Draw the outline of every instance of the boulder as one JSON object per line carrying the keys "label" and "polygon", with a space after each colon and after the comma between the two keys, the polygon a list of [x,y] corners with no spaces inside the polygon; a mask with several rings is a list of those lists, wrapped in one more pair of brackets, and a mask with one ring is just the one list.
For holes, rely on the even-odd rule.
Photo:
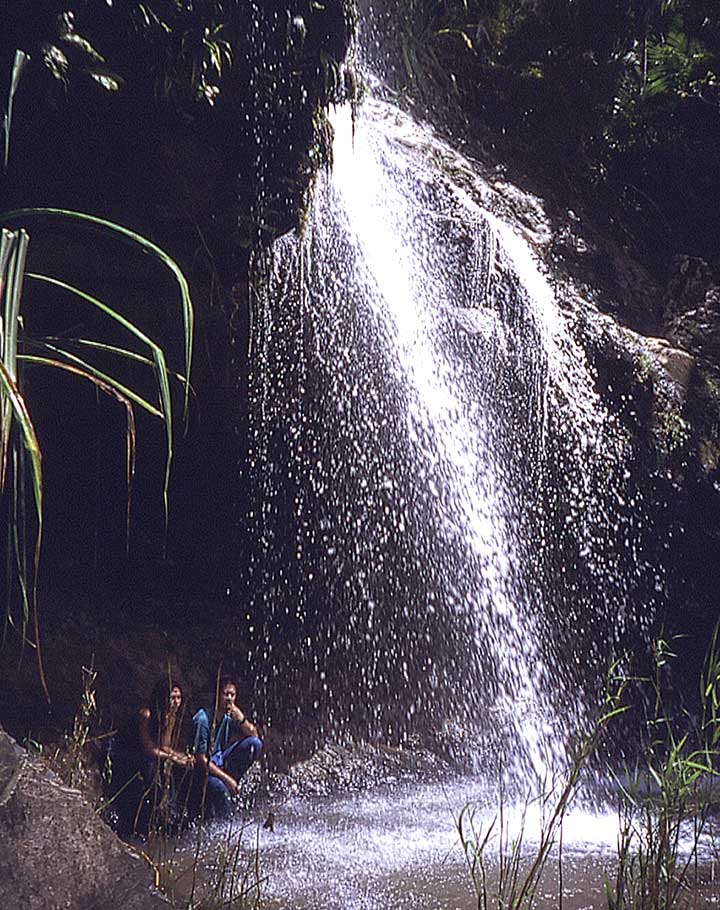
{"label": "boulder", "polygon": [[656,367],[662,371],[666,380],[673,385],[675,392],[674,397],[679,403],[683,403],[690,387],[696,365],[694,356],[686,351],[671,345],[668,340],[661,338],[647,337],[642,340],[647,353],[654,357]]}
{"label": "boulder", "polygon": [[696,355],[716,364],[720,364],[720,307],[717,302],[720,298],[720,288],[712,287],[707,290],[706,297],[702,304],[677,316],[669,323],[666,334],[672,343],[686,349]]}
{"label": "boulder", "polygon": [[78,792],[65,786],[59,777],[40,759],[31,755],[0,729],[0,906],[8,910],[124,910],[162,910],[170,905],[152,889],[153,876],[146,862],[115,836]]}

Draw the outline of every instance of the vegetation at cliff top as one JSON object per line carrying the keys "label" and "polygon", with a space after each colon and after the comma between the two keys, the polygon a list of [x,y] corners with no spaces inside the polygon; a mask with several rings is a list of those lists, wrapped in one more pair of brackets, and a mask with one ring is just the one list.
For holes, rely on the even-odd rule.
{"label": "vegetation at cliff top", "polygon": [[466,119],[470,133],[493,124],[501,133],[527,144],[534,163],[573,181],[584,171],[592,190],[604,189],[623,203],[627,216],[627,229],[655,252],[660,266],[666,253],[680,251],[715,259],[720,200],[717,175],[720,171],[720,144],[716,141],[720,123],[720,6],[712,0],[610,0],[601,4],[585,0],[391,0],[391,15],[401,21],[400,36],[407,89],[428,99],[441,87]]}

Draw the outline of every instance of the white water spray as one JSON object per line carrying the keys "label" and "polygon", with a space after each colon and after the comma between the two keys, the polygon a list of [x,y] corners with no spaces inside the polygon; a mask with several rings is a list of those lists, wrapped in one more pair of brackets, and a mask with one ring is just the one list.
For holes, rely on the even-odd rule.
{"label": "white water spray", "polygon": [[[624,592],[585,593],[573,575],[594,566],[588,590],[602,572],[609,586],[617,579],[609,529],[598,530],[605,505],[594,459],[612,464],[620,458],[582,349],[573,337],[548,282],[519,234],[480,203],[491,191],[463,160],[426,130],[384,104],[367,102],[354,129],[348,110],[337,111],[334,173],[319,186],[305,239],[285,238],[257,269],[256,368],[252,387],[258,418],[255,429],[263,549],[254,568],[265,632],[264,654],[275,686],[290,672],[308,690],[328,732],[393,739],[429,725],[440,738],[445,716],[480,730],[480,763],[487,762],[489,745],[516,779],[531,771],[542,779],[561,766],[568,723],[582,719],[583,707],[557,685],[571,677],[573,659],[559,665],[558,611],[568,610],[574,651],[599,664],[603,644],[590,641],[600,620],[593,597],[615,609]],[[570,540],[586,561],[552,574]],[[273,645],[272,627],[295,629],[289,670],[286,643]],[[547,504],[563,515],[570,530],[553,533]],[[558,478],[568,481],[569,491],[558,490]]]}

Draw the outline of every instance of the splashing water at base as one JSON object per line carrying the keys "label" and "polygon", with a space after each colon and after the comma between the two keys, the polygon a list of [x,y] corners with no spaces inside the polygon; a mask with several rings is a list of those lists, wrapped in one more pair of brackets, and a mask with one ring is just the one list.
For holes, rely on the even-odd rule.
{"label": "splashing water at base", "polygon": [[[293,906],[309,910],[349,908],[360,910],[394,910],[424,906],[436,910],[474,910],[478,905],[463,857],[453,818],[470,796],[477,797],[477,783],[460,781],[444,787],[419,785],[391,793],[379,793],[313,801],[303,800],[283,814],[285,828],[278,827],[273,837],[262,838],[263,859],[268,876],[268,900],[276,907]],[[579,812],[569,820],[566,832],[564,906],[574,908],[601,905],[602,880],[591,868],[604,856],[609,868],[616,827],[612,818]],[[523,830],[529,857],[539,836],[541,819],[531,806],[522,823],[520,807],[508,807],[508,836],[515,840]],[[489,881],[495,877],[497,844],[493,842],[487,848]],[[542,889],[550,893],[556,889],[557,870],[553,863]],[[489,812],[475,819],[478,824],[489,825],[494,817]]]}
{"label": "splashing water at base", "polygon": [[567,738],[584,721],[586,691],[596,695],[605,667],[607,646],[620,627],[635,569],[624,560],[623,535],[631,532],[614,499],[622,446],[598,398],[584,352],[573,337],[548,284],[518,233],[479,204],[491,192],[464,161],[425,129],[383,104],[365,103],[354,129],[348,111],[337,112],[334,173],[321,181],[304,238],[286,237],[255,262],[251,458],[256,495],[251,517],[259,544],[251,566],[251,623],[259,637],[252,663],[266,668],[260,711],[283,724],[314,721],[320,737],[406,742],[414,736],[448,739],[448,723],[484,733],[463,743],[481,766],[502,762],[510,778],[543,777],[561,762]]}
{"label": "splashing water at base", "polygon": [[[533,865],[553,801],[543,809],[540,800],[503,806],[503,847],[500,842],[497,796],[479,787],[476,779],[462,779],[442,784],[402,784],[369,793],[346,794],[341,796],[292,798],[278,808],[274,832],[251,824],[243,831],[244,857],[252,859],[254,842],[257,846],[263,905],[271,910],[414,910],[477,910],[479,904],[456,829],[457,815],[470,800],[476,808],[475,829],[480,839],[492,827],[484,852],[488,906],[493,906],[501,854],[508,861],[516,847],[520,852],[518,879],[520,883]],[[555,910],[561,904],[567,910],[607,910],[605,879],[613,880],[617,862],[618,818],[616,812],[591,810],[575,805],[564,818],[561,847],[556,839],[534,894],[533,906],[540,910]],[[717,906],[712,838],[709,832],[699,841],[691,899],[698,908]],[[218,824],[205,836],[201,868],[226,842],[224,825]],[[694,840],[690,823],[679,847],[678,857],[684,863],[692,854]],[[190,837],[186,852],[195,855]]]}

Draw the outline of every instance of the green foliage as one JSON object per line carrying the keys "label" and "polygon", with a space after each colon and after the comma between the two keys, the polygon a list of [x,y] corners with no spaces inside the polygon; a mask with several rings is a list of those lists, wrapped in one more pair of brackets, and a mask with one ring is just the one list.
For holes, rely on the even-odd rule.
{"label": "green foliage", "polygon": [[644,89],[645,97],[662,94],[674,95],[683,98],[694,93],[701,93],[703,89],[703,81],[714,78],[707,68],[712,56],[700,42],[689,37],[683,30],[683,23],[681,19],[677,19],[666,34],[648,42],[648,74]]}
{"label": "green foliage", "polygon": [[[130,512],[130,494],[135,465],[135,406],[160,419],[165,423],[167,451],[163,496],[167,521],[168,490],[173,449],[173,412],[169,373],[163,348],[118,311],[86,291],[43,272],[26,272],[25,263],[29,241],[29,234],[22,228],[13,230],[3,229],[0,239],[0,303],[3,317],[0,326],[0,501],[4,503],[7,532],[6,576],[8,597],[5,609],[5,622],[16,628],[26,640],[31,621],[40,679],[47,696],[47,689],[42,664],[36,592],[43,530],[43,482],[41,449],[25,395],[24,370],[40,367],[61,370],[91,383],[96,389],[115,398],[125,407],[127,422],[128,533]],[[140,351],[88,338],[32,338],[24,332],[23,310],[32,305],[33,285],[53,288],[59,305],[71,298],[99,312],[140,346]],[[84,213],[55,209],[24,209],[0,214],[0,224],[36,223],[47,219],[94,228],[156,259],[173,274],[181,299],[185,354],[185,411],[187,415],[193,327],[193,311],[187,283],[179,267],[166,253],[146,239],[121,226]],[[126,385],[115,370],[129,361],[147,366],[154,375],[157,394],[156,404]],[[35,538],[31,557],[27,551],[29,537]],[[28,478],[31,482],[32,494],[28,493]],[[20,613],[15,605],[20,599]]]}
{"label": "green foliage", "polygon": [[[30,43],[41,42],[40,59],[52,76],[66,87],[78,81],[88,81],[109,92],[120,92],[130,79],[150,83],[150,87],[157,95],[185,107],[199,101],[212,105],[217,97],[220,81],[233,62],[231,19],[233,4],[203,0],[188,2],[180,0],[131,0],[121,4],[71,4],[75,9],[65,9],[53,18],[50,8],[33,20],[11,8],[10,13],[20,24],[19,34],[26,35]],[[32,36],[32,29],[46,28],[46,33]]]}
{"label": "green foliage", "polygon": [[659,640],[655,650],[655,676],[650,682],[652,711],[645,720],[645,743],[641,761],[628,771],[620,789],[618,863],[614,881],[606,880],[606,893],[610,910],[668,910],[694,907],[697,851],[706,826],[713,801],[720,734],[720,655],[717,626],[710,643],[700,684],[702,713],[700,723],[694,724],[686,717],[676,718],[666,699],[667,687],[663,679],[673,655],[667,641]]}
{"label": "green foliage", "polygon": [[607,196],[622,204],[622,231],[633,234],[660,268],[668,258],[658,241],[677,233],[675,252],[690,250],[709,259],[718,253],[712,239],[718,231],[720,147],[716,141],[720,62],[720,5],[712,0],[609,0],[600,7],[590,0],[391,0],[392,15],[400,24],[400,45],[407,89],[431,111],[450,110],[465,118],[471,128],[487,123],[502,135],[520,140],[542,170],[584,189],[596,204],[598,187],[607,187]]}
{"label": "green foliage", "polygon": [[642,385],[649,386],[652,381],[656,371],[656,367],[651,358],[647,353],[643,352],[638,355],[635,365],[635,377],[638,383]]}
{"label": "green foliage", "polygon": [[226,70],[231,67],[233,59],[232,30],[224,4],[207,0],[199,2],[183,2],[179,0],[146,0],[129,4],[129,15],[132,25],[156,50],[154,69],[156,76],[156,90],[164,96],[181,100],[202,101],[212,105],[220,91],[219,84]]}

